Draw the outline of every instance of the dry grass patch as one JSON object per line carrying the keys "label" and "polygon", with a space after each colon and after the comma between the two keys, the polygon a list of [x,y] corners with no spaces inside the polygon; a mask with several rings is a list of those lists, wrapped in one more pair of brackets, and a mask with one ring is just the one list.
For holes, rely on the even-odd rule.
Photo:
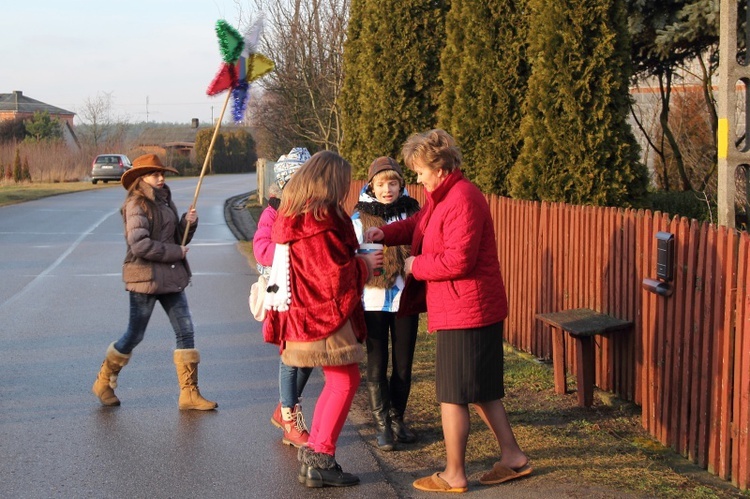
{"label": "dry grass patch", "polygon": [[[552,366],[505,345],[505,406],[518,441],[531,460],[535,470],[534,476],[548,481],[596,486],[648,497],[681,498],[711,498],[750,497],[694,465],[652,439],[641,425],[640,410],[637,406],[608,397],[597,396],[593,408],[578,408],[576,393],[558,395],[554,393]],[[434,380],[434,359],[435,337],[426,333],[424,320],[420,329],[415,360],[413,389],[407,412],[409,421],[422,438],[416,449],[398,454],[412,454],[415,459],[443,466],[445,457],[442,439],[439,408],[435,401]],[[493,436],[473,409],[470,422],[472,426],[467,451],[467,472],[474,477],[491,466],[499,457],[500,451]]]}
{"label": "dry grass patch", "polygon": [[18,203],[42,198],[56,195],[98,188],[106,188],[103,186],[95,186],[89,182],[64,182],[62,183],[0,183],[0,206]]}

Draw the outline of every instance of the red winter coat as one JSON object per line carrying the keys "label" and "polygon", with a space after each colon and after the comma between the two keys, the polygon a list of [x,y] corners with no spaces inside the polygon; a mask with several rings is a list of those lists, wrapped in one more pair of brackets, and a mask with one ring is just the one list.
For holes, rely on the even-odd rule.
{"label": "red winter coat", "polygon": [[275,243],[288,244],[290,252],[290,272],[291,302],[289,310],[284,312],[269,310],[264,325],[264,337],[267,342],[279,344],[284,341],[313,341],[328,337],[339,329],[350,319],[356,337],[362,342],[367,337],[361,298],[369,272],[366,261],[355,256],[358,243],[350,218],[333,213],[319,222],[310,213],[291,218],[279,215],[273,227],[272,236]]}
{"label": "red winter coat", "polygon": [[[432,192],[426,193],[426,202],[422,210],[408,219],[379,227],[385,234],[384,244],[388,245],[411,244],[415,259],[412,266],[413,278],[426,282],[426,295],[429,331],[478,328],[502,321],[507,317],[507,299],[498,259],[494,228],[487,202],[480,190],[463,176],[460,170],[455,170]],[[402,299],[402,307],[415,297],[404,295]]]}

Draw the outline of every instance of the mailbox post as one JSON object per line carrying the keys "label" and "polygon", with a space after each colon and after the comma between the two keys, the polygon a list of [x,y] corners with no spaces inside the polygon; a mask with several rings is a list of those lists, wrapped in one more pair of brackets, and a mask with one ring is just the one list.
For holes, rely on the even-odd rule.
{"label": "mailbox post", "polygon": [[660,231],[656,234],[657,244],[656,279],[644,278],[642,282],[642,287],[649,291],[665,297],[671,296],[673,291],[673,286],[670,284],[674,277],[674,234],[667,232]]}

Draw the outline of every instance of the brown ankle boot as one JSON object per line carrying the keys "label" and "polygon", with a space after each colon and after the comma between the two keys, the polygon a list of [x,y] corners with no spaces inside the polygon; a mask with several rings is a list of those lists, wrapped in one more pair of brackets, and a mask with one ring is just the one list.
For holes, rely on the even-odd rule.
{"label": "brown ankle boot", "polygon": [[174,361],[181,390],[178,403],[180,410],[212,410],[218,407],[217,403],[206,399],[201,396],[197,383],[198,381],[198,370],[197,366],[200,361],[199,351],[196,349],[176,349],[174,352]]}
{"label": "brown ankle boot", "polygon": [[92,388],[93,393],[98,397],[102,405],[107,406],[120,406],[120,401],[115,394],[114,390],[117,386],[117,379],[120,371],[130,360],[131,354],[123,354],[114,349],[114,341],[107,349],[104,360]]}

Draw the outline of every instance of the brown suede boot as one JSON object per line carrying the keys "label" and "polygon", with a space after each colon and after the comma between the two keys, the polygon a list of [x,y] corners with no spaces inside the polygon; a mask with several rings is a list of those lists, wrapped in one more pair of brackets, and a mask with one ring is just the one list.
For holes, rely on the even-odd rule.
{"label": "brown suede boot", "polygon": [[179,406],[180,410],[212,410],[218,407],[218,403],[207,400],[201,396],[197,383],[198,379],[198,370],[197,366],[200,361],[199,351],[196,349],[178,349],[174,351],[174,361],[181,390],[179,398]]}
{"label": "brown suede boot", "polygon": [[117,378],[119,373],[124,366],[128,364],[131,354],[122,354],[115,349],[113,341],[108,348],[96,380],[93,385],[92,390],[94,394],[98,397],[102,405],[107,406],[120,406],[120,401],[115,394],[114,390],[117,386]]}

